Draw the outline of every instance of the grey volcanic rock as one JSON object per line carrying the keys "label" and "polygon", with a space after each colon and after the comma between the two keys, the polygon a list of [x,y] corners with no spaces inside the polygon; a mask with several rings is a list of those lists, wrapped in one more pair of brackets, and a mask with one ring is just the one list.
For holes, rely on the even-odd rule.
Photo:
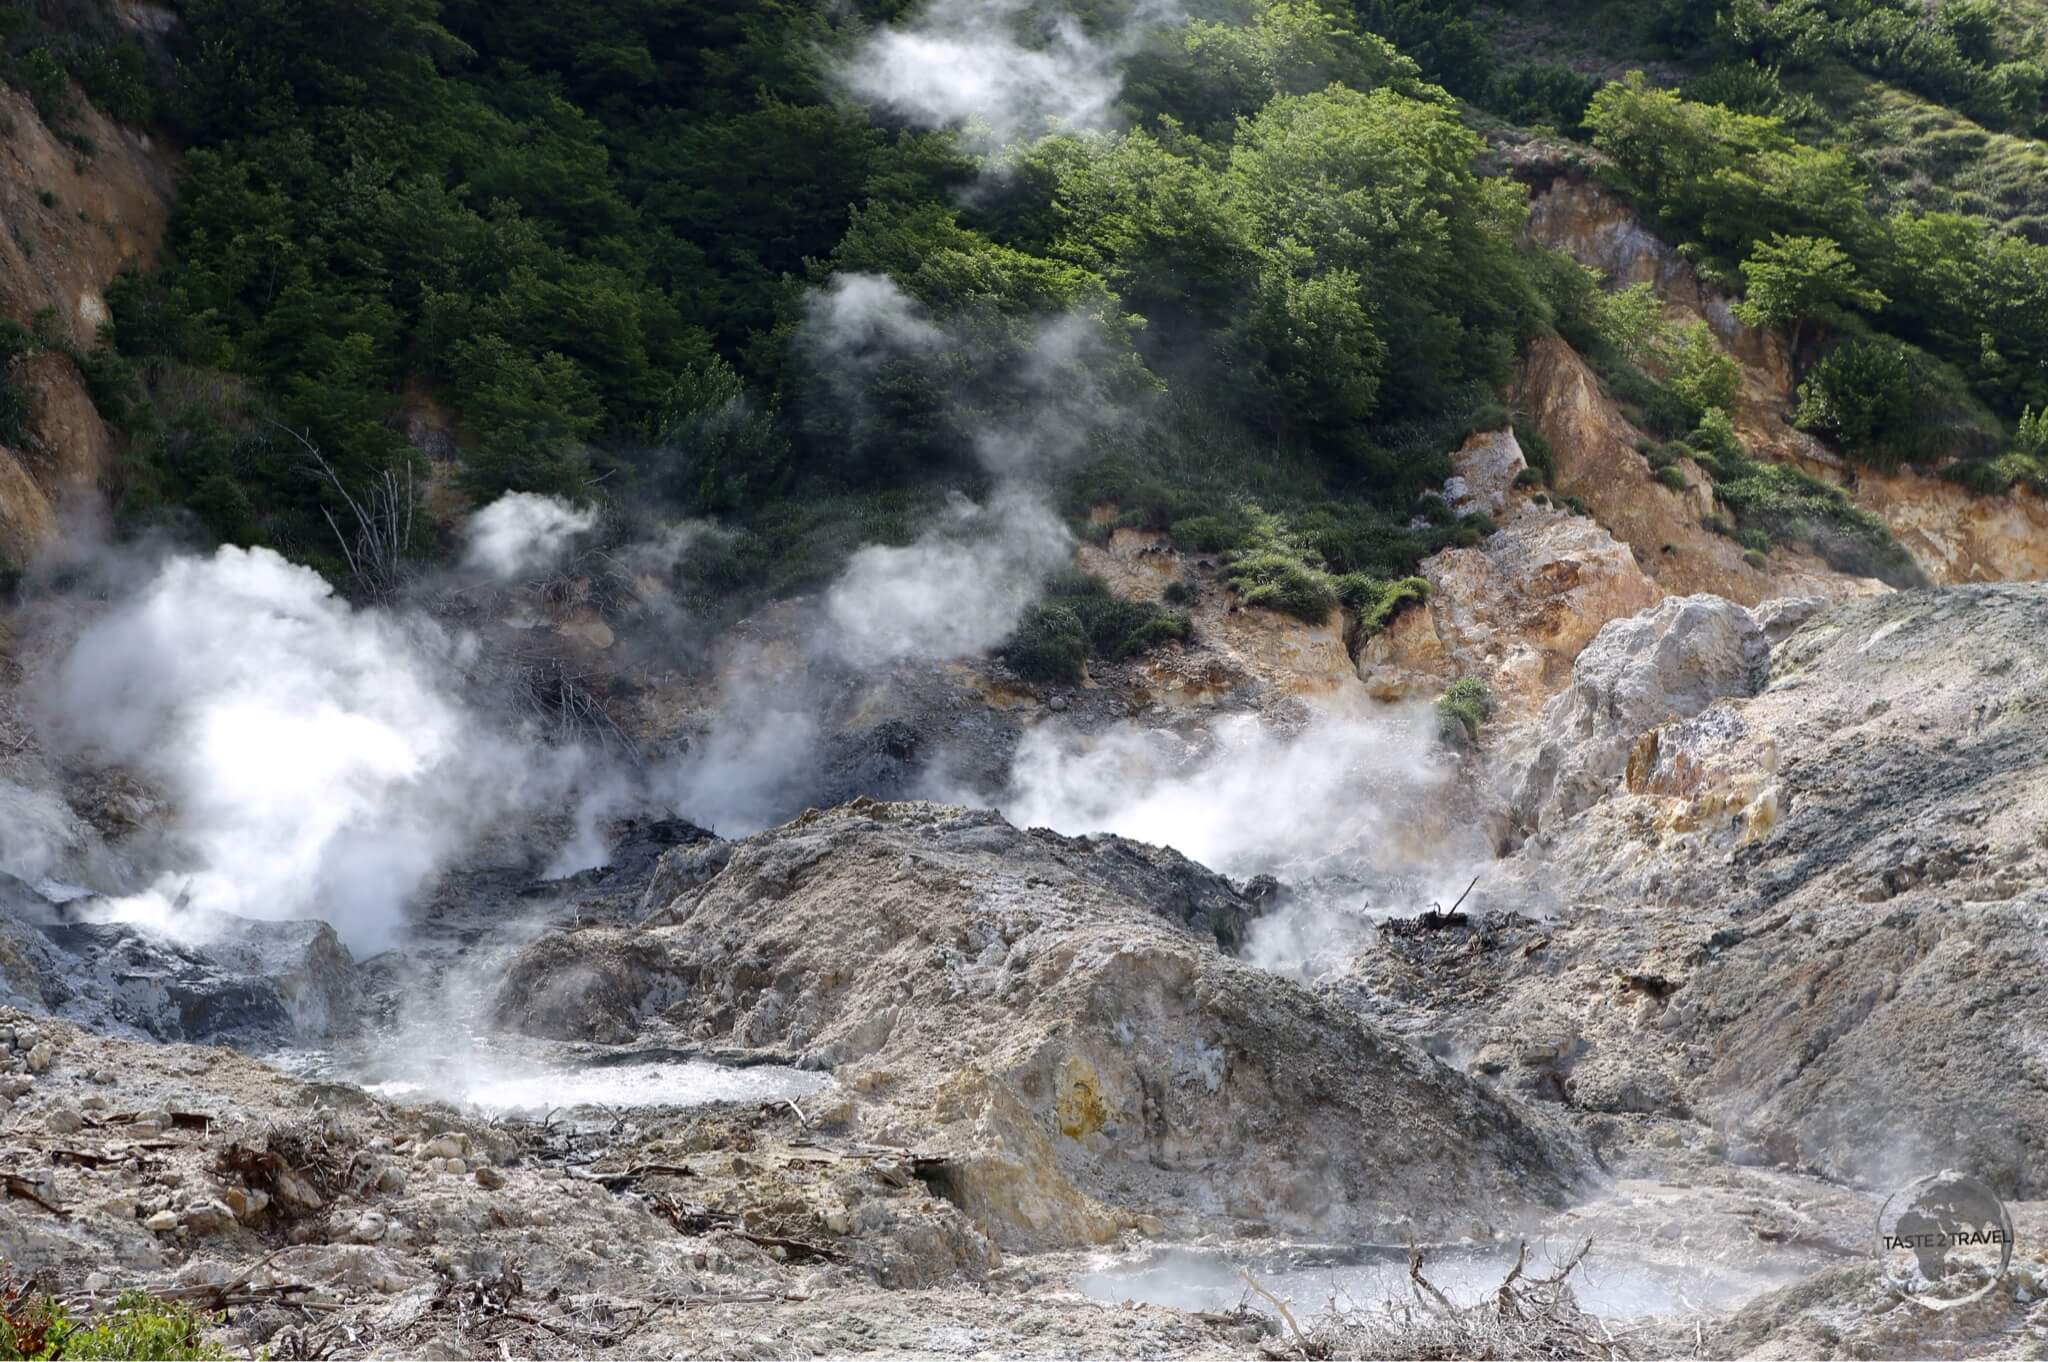
{"label": "grey volcanic rock", "polygon": [[[1477,1066],[1508,1088],[1592,1110],[1688,1112],[1723,1129],[1733,1147],[1880,1188],[1949,1166],[1976,1173],[2010,1197],[2048,1197],[2048,733],[2048,585],[1966,587],[1855,600],[1820,613],[1777,648],[1765,689],[1629,735],[1626,725],[1598,727],[1585,739],[1603,770],[1624,742],[1627,768],[1602,801],[1553,826],[1506,862],[1481,898],[1563,905],[1557,919],[1494,932],[1483,947],[1425,955],[1390,939],[1333,993],[1402,1025],[1454,1030],[1479,1044]],[[1568,1050],[1537,1041],[1573,1036]]]}
{"label": "grey volcanic rock", "polygon": [[1127,1228],[1366,1239],[1474,1232],[1567,1189],[1576,1159],[1570,1142],[1460,1075],[1291,983],[1222,954],[1252,908],[1229,884],[1173,854],[1114,839],[1073,839],[1010,827],[995,815],[938,805],[858,802],[735,843],[726,867],[635,930],[591,929],[541,940],[509,970],[497,1001],[501,1021],[529,1031],[619,1042],[638,1032],[785,1052],[834,1071],[852,1103],[846,1117],[865,1138],[947,1154],[941,1189],[1012,1247],[1102,1242]]}
{"label": "grey volcanic rock", "polygon": [[1718,596],[1700,595],[1669,599],[1634,617],[1608,622],[1575,661],[1571,687],[1545,707],[1540,743],[1519,783],[1515,799],[1518,818],[1529,830],[1548,828],[1597,801],[1624,771],[1631,747],[1641,734],[1668,720],[1693,716],[1722,696],[1751,694],[1763,681],[1770,645],[1752,612]]}
{"label": "grey volcanic rock", "polygon": [[139,924],[96,920],[91,899],[56,905],[20,881],[0,875],[0,1001],[47,1012],[118,1034],[139,1034],[153,1039],[269,1045],[321,1040],[354,1026],[357,996],[353,961],[329,924],[313,921],[264,922],[213,915],[194,916],[195,941],[178,940]]}

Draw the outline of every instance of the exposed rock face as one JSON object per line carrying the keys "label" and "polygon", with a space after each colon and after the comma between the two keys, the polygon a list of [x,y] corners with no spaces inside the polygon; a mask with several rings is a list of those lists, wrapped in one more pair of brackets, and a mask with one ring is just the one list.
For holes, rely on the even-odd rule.
{"label": "exposed rock face", "polygon": [[[25,326],[47,310],[63,336],[89,349],[108,314],[102,291],[122,268],[153,259],[165,228],[173,189],[172,157],[143,134],[119,127],[93,110],[74,89],[77,131],[92,141],[94,154],[85,159],[43,124],[26,95],[0,87],[0,217],[9,229],[0,235],[0,315]],[[21,449],[0,446],[0,565],[20,561],[54,531],[56,503],[72,488],[92,485],[108,468],[113,439],[95,411],[80,375],[66,356],[46,352],[17,363],[4,379],[25,390],[29,400],[28,438]]]}
{"label": "exposed rock face", "polygon": [[1493,690],[1501,719],[1511,722],[1532,717],[1570,681],[1573,659],[1608,621],[1633,615],[1660,600],[1663,591],[1643,573],[1632,551],[1589,519],[1522,502],[1500,529],[1477,547],[1442,551],[1423,562],[1420,572],[1432,587],[1429,602],[1405,610],[1360,649],[1359,674],[1375,697],[1390,700],[1431,693],[1456,676],[1478,676]]}
{"label": "exposed rock face", "polygon": [[1450,457],[1455,474],[1446,487],[1446,500],[1461,515],[1484,513],[1497,519],[1506,512],[1519,475],[1527,469],[1526,460],[1512,429],[1474,434]]}
{"label": "exposed rock face", "polygon": [[[497,1005],[509,1023],[550,1030],[582,1017],[651,1016],[685,1034],[798,1053],[858,1094],[857,1123],[870,1139],[916,1143],[952,1156],[943,1189],[1008,1245],[1049,1246],[1102,1241],[1129,1227],[1361,1237],[1471,1225],[1495,1217],[1510,1203],[1557,1194],[1569,1179],[1568,1147],[1464,1079],[1297,987],[1218,952],[1241,928],[1247,902],[1225,883],[1170,854],[1111,839],[1072,839],[1011,828],[994,815],[936,806],[859,804],[805,818],[736,845],[725,869],[633,932],[582,932],[537,943],[510,971]],[[592,963],[588,996],[535,1009],[533,998]]]}
{"label": "exposed rock face", "polygon": [[1667,599],[1654,610],[1607,624],[1576,660],[1571,688],[1548,706],[1536,752],[1518,785],[1515,810],[1523,825],[1535,830],[1554,825],[1597,801],[1628,767],[1638,737],[1671,719],[1689,718],[1724,696],[1752,694],[1762,683],[1770,646],[1751,612],[1715,595]]}
{"label": "exposed rock face", "polygon": [[1521,379],[1520,397],[1553,451],[1553,483],[1557,490],[1583,500],[1604,527],[1633,548],[1645,571],[1667,591],[1677,594],[1710,592],[1749,606],[1776,595],[1816,595],[1833,599],[1888,590],[1883,584],[1837,572],[1810,555],[1779,549],[1764,570],[1749,565],[1736,541],[1708,530],[1701,522],[1715,511],[1710,479],[1691,459],[1679,462],[1690,486],[1686,492],[1675,491],[1652,479],[1648,462],[1636,447],[1645,440],[1601,391],[1597,376],[1563,340],[1554,337],[1533,345]]}
{"label": "exposed rock face", "polygon": [[272,1046],[321,1040],[355,1025],[357,996],[353,962],[331,927],[321,921],[261,922],[217,917],[190,923],[207,934],[206,945],[183,942],[136,924],[90,920],[90,899],[58,907],[18,880],[0,875],[0,982],[10,1003],[36,1008],[104,1030],[156,1039]]}
{"label": "exposed rock face", "polygon": [[1890,475],[1859,468],[1847,491],[1857,505],[1880,516],[1933,583],[1946,585],[1976,582],[2048,580],[2048,499],[2019,485],[2001,496],[1982,496],[1948,480],[1905,469]]}
{"label": "exposed rock face", "polygon": [[[1742,400],[1736,423],[1747,445],[1762,456],[1795,463],[1825,479],[1843,485],[1856,505],[1879,516],[1933,584],[2048,580],[2048,500],[2019,487],[2001,496],[1983,496],[1936,476],[1909,468],[1890,473],[1858,468],[1852,476],[1840,457],[1790,423],[1797,401],[1794,366],[1782,337],[1745,327],[1734,319],[1731,298],[1703,284],[1691,264],[1641,223],[1628,199],[1592,181],[1560,177],[1532,198],[1529,237],[1566,253],[1622,284],[1650,283],[1676,320],[1704,320],[1743,366]],[[1704,579],[1666,583],[1676,590],[1712,590],[1745,599]],[[1563,488],[1599,507],[1605,506],[1575,485]],[[1779,591],[1796,587],[1779,573]],[[1614,526],[1640,550],[1643,544]]]}
{"label": "exposed rock face", "polygon": [[1558,920],[1496,926],[1485,952],[1385,955],[1363,967],[1372,984],[1358,999],[1461,996],[1504,1085],[1594,1111],[1687,1111],[1720,1127],[1737,1150],[1884,1187],[1947,1165],[1971,1170],[2013,1197],[2048,1195],[2048,1075],[2041,1027],[2048,1005],[2048,586],[1990,586],[1902,594],[1830,606],[1776,648],[1764,689],[1748,697],[1740,684],[1756,646],[1737,620],[1708,621],[1705,681],[1651,692],[1624,679],[1670,673],[1595,642],[1579,663],[1591,691],[1560,698],[1555,743],[1550,791],[1573,789],[1561,773],[1623,770],[1601,800],[1570,814],[1585,794],[1563,800],[1481,900],[1560,905]]}

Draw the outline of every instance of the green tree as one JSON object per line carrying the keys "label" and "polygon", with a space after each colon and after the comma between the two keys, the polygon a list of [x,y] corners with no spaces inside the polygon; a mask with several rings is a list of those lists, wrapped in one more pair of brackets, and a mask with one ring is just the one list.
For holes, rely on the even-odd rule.
{"label": "green tree", "polygon": [[1790,326],[1793,354],[1800,353],[1805,326],[1811,321],[1832,319],[1846,309],[1879,310],[1888,300],[1883,292],[1860,281],[1854,263],[1833,240],[1779,235],[1760,245],[1742,267],[1746,288],[1745,298],[1733,311],[1744,324],[1764,330]]}

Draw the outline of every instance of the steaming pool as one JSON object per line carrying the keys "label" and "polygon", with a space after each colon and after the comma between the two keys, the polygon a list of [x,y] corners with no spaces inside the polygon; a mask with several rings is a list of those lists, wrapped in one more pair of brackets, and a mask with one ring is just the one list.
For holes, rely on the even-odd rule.
{"label": "steaming pool", "polygon": [[324,1051],[270,1057],[303,1076],[354,1083],[372,1096],[395,1102],[441,1102],[489,1115],[540,1117],[550,1112],[587,1108],[618,1110],[692,1107],[723,1103],[798,1103],[833,1086],[828,1074],[772,1064],[734,1066],[693,1058],[620,1063],[497,1053],[472,1053],[401,1061],[391,1056],[354,1064]]}
{"label": "steaming pool", "polygon": [[[1318,1312],[1334,1298],[1341,1308],[1367,1308],[1412,1299],[1406,1249],[1378,1249],[1336,1260],[1307,1261],[1307,1254],[1277,1260],[1269,1255],[1234,1255],[1222,1250],[1165,1249],[1135,1261],[1110,1262],[1072,1278],[1072,1286],[1086,1296],[1112,1302],[1130,1301],[1194,1311],[1226,1312],[1243,1304],[1273,1314],[1272,1306],[1249,1289],[1240,1273],[1247,1271],[1298,1314]],[[1639,1252],[1620,1246],[1604,1254],[1597,1245],[1569,1278],[1580,1303],[1589,1312],[1614,1319],[1732,1309],[1781,1282],[1760,1273],[1737,1272],[1722,1263],[1678,1265],[1646,1261]],[[1429,1253],[1423,1272],[1457,1305],[1475,1305],[1495,1292],[1515,1261],[1513,1247],[1481,1249],[1439,1248]],[[1567,1259],[1575,1245],[1559,1240],[1530,1243],[1526,1274],[1546,1277]]]}
{"label": "steaming pool", "polygon": [[372,1095],[393,1101],[438,1100],[495,1114],[539,1116],[553,1109],[584,1107],[638,1108],[702,1106],[715,1103],[799,1101],[830,1086],[832,1080],[824,1074],[771,1065],[735,1068],[699,1060],[632,1064],[598,1068],[569,1068],[522,1073],[491,1072],[456,1076],[452,1081],[392,1080],[364,1085]]}

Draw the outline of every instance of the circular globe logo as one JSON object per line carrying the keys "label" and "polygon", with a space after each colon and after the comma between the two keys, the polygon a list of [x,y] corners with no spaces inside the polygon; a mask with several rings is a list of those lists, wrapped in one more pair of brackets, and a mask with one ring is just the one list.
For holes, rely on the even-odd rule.
{"label": "circular globe logo", "polygon": [[1908,1299],[1934,1310],[1951,1309],[1982,1297],[2004,1276],[2011,1259],[2013,1240],[2012,1219],[1999,1198],[1985,1182],[1950,1169],[1923,1177],[1898,1190],[1887,1200],[1877,1219],[1879,1263],[1887,1284]]}

